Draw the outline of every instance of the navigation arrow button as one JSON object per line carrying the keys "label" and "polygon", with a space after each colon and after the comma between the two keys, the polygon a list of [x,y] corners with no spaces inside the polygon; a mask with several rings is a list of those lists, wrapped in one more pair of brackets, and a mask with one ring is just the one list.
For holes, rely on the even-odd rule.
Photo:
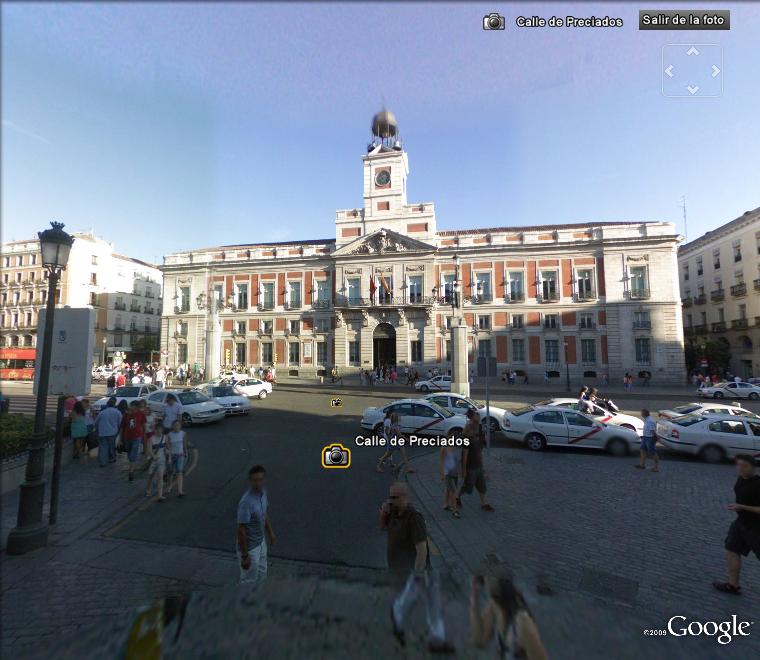
{"label": "navigation arrow button", "polygon": [[687,85],[687,89],[691,95],[692,95],[696,94],[699,89],[700,89],[699,86],[693,86],[689,85],[688,87]]}
{"label": "navigation arrow button", "polygon": [[698,55],[701,53],[693,46],[691,46],[687,51],[687,55],[691,56],[692,55]]}
{"label": "navigation arrow button", "polygon": [[673,77],[673,73],[672,72],[674,67],[672,66],[674,65],[669,65],[664,71],[667,76],[672,78]]}
{"label": "navigation arrow button", "polygon": [[718,76],[721,72],[721,68],[720,70],[716,65],[712,65],[712,77],[714,78]]}

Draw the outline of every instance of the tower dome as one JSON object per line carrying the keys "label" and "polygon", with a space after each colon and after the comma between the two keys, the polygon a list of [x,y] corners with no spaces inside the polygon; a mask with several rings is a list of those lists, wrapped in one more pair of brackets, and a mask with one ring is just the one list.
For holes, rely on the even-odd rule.
{"label": "tower dome", "polygon": [[384,139],[389,139],[398,136],[398,124],[395,116],[390,110],[383,109],[374,115],[372,122],[372,135]]}

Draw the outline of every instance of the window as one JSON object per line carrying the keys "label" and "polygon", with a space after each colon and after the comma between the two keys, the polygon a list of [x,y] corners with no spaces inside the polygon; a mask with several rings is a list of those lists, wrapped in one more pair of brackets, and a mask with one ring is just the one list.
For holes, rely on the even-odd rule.
{"label": "window", "polygon": [[443,280],[444,296],[445,302],[450,303],[453,298],[454,292],[455,274],[445,274]]}
{"label": "window", "polygon": [[477,318],[478,329],[483,330],[491,330],[491,319],[490,315],[478,315]]}
{"label": "window", "polygon": [[450,362],[451,360],[451,340],[445,340],[445,361]]}
{"label": "window", "polygon": [[564,425],[565,423],[562,412],[560,411],[544,411],[537,413],[533,418],[534,423],[543,423]]}
{"label": "window", "polygon": [[3,262],[4,264],[4,268],[9,268],[10,266],[10,257],[5,257]]}
{"label": "window", "polygon": [[718,308],[717,310],[718,318],[718,322],[722,323],[723,322],[725,321],[725,313],[723,308]]}
{"label": "window", "polygon": [[594,364],[596,361],[596,343],[594,339],[581,339],[581,354],[583,363]]}
{"label": "window", "polygon": [[485,273],[478,273],[474,275],[473,280],[474,285],[473,290],[473,295],[477,296],[477,299],[482,299],[486,301],[490,301],[492,296],[491,281],[491,272]]}
{"label": "window", "polygon": [[450,330],[452,326],[453,320],[453,316],[449,317],[450,316],[445,317],[445,329]]}
{"label": "window", "polygon": [[245,335],[246,333],[246,321],[236,321],[235,328],[236,326],[236,334],[241,335]]}
{"label": "window", "polygon": [[123,335],[120,333],[114,333],[113,338],[113,343],[115,347],[119,347],[123,346]]}
{"label": "window", "polygon": [[273,309],[275,297],[274,296],[274,282],[270,281],[267,281],[262,284],[262,303],[263,308],[268,309]]}
{"label": "window", "polygon": [[97,255],[91,255],[91,264],[93,265],[97,265],[98,263],[98,259]]}
{"label": "window", "polygon": [[134,316],[130,318],[130,330],[134,332],[137,328],[137,323],[136,316],[135,318]]}
{"label": "window", "polygon": [[485,357],[487,358],[492,356],[491,347],[491,339],[478,340],[478,357]]}
{"label": "window", "polygon": [[261,322],[262,326],[262,330],[263,334],[271,334],[273,330],[273,321],[271,320],[262,320]]}
{"label": "window", "polygon": [[20,293],[18,292],[14,292],[13,297],[13,301],[14,305],[18,305],[20,301]]}
{"label": "window", "polygon": [[512,329],[522,329],[524,326],[524,314],[513,314],[511,317],[512,322],[511,325]]}
{"label": "window", "polygon": [[693,327],[693,315],[691,314],[687,314],[687,322],[686,327]]}
{"label": "window", "polygon": [[393,280],[392,276],[379,274],[377,277],[378,283],[377,295],[380,303],[388,303],[392,302],[393,290]]}
{"label": "window", "polygon": [[700,256],[696,258],[696,272],[697,276],[702,276],[703,274],[703,260],[701,256]]}
{"label": "window", "polygon": [[569,425],[579,427],[593,427],[593,421],[590,419],[582,415],[575,412],[571,412],[567,411],[569,412],[565,412],[565,417]]}
{"label": "window", "polygon": [[742,259],[741,244],[737,242],[738,243],[734,243],[733,248],[734,262],[737,263],[741,261]]}
{"label": "window", "polygon": [[409,302],[421,302],[423,295],[423,276],[418,275],[408,277],[408,296]]}
{"label": "window", "polygon": [[361,299],[361,278],[349,278],[347,281],[347,290],[348,300],[349,304],[355,305],[360,303]]}
{"label": "window", "polygon": [[511,271],[508,273],[509,281],[508,295],[511,301],[520,301],[524,299],[524,273],[521,271]]}
{"label": "window", "polygon": [[540,285],[541,295],[544,300],[554,300],[558,299],[557,275],[557,271],[540,271]]}
{"label": "window", "polygon": [[301,280],[291,281],[286,284],[289,298],[288,306],[293,309],[297,309],[302,306],[301,287]]}
{"label": "window", "polygon": [[245,343],[240,342],[235,344],[235,363],[239,365],[243,365],[247,364],[246,347]]}
{"label": "window", "polygon": [[190,309],[190,287],[180,287],[180,311],[184,312],[188,312]]}
{"label": "window", "polygon": [[649,329],[651,326],[650,314],[649,311],[634,311],[634,329]]}
{"label": "window", "polygon": [[34,295],[34,292],[32,291],[28,291],[26,295],[27,299],[27,304],[32,304]]}
{"label": "window", "polygon": [[411,362],[421,362],[423,358],[422,345],[422,340],[414,340],[410,342],[411,356]]}
{"label": "window", "polygon": [[743,422],[740,420],[732,421],[716,421],[709,424],[708,429],[713,432],[726,433],[740,435],[747,435],[747,432]]}
{"label": "window", "polygon": [[28,311],[25,315],[25,323],[28,328],[32,325],[32,313]]}
{"label": "window", "polygon": [[687,263],[683,263],[682,269],[683,275],[683,279],[686,281],[690,280],[689,279],[689,264]]}
{"label": "window", "polygon": [[739,315],[739,319],[746,319],[747,317],[747,311],[746,304],[740,304],[738,307]]}
{"label": "window", "polygon": [[17,256],[16,265],[19,266],[23,266],[23,255],[19,255]]}
{"label": "window", "polygon": [[594,317],[594,313],[581,313],[580,316],[580,321],[579,325],[581,329],[591,329],[595,327]]}
{"label": "window", "polygon": [[582,300],[585,299],[589,299],[594,297],[593,274],[593,269],[581,269],[577,271],[577,288],[578,298]]}
{"label": "window", "polygon": [[94,273],[94,272],[90,274],[90,285],[96,286],[97,284],[97,273]]}
{"label": "window", "polygon": [[317,348],[317,364],[322,365],[326,364],[328,362],[327,353],[327,346],[326,342],[319,342],[316,344]]}
{"label": "window", "polygon": [[349,362],[353,364],[360,364],[360,340],[353,340],[348,343]]}
{"label": "window", "polygon": [[551,364],[557,364],[559,361],[559,340],[544,340],[545,354],[545,362]]}
{"label": "window", "polygon": [[9,276],[8,273],[4,273],[2,277],[2,281],[7,284],[9,280],[8,281]]}
{"label": "window", "polygon": [[329,287],[329,280],[318,280],[316,283],[316,289],[315,302],[328,302],[330,298]]}
{"label": "window", "polygon": [[224,301],[223,285],[219,284],[213,286],[212,295],[214,299],[220,302]]}
{"label": "window", "polygon": [[300,329],[300,320],[296,319],[293,319],[289,320],[289,330],[291,334],[298,334]]}
{"label": "window", "polygon": [[648,365],[651,361],[651,342],[649,338],[635,338],[635,355],[637,363]]}
{"label": "window", "polygon": [[[186,363],[188,358],[188,347],[186,343],[177,344],[177,361],[179,364]],[[116,345],[121,345],[120,343]]]}
{"label": "window", "polygon": [[35,271],[31,271],[29,274],[29,278],[30,282],[34,282],[36,278],[36,273]]}
{"label": "window", "polygon": [[720,251],[721,250],[717,249],[713,251],[713,266],[715,270],[716,270],[720,269],[721,265],[720,255]]}
{"label": "window", "polygon": [[185,321],[178,321],[176,325],[176,332],[178,336],[182,337],[186,337],[188,333],[188,323]]}
{"label": "window", "polygon": [[558,328],[559,324],[559,314],[546,314],[544,317],[544,328],[554,329]]}
{"label": "window", "polygon": [[22,273],[20,272],[16,272],[15,275],[15,279],[16,283],[20,283],[22,278]]}
{"label": "window", "polygon": [[248,304],[248,284],[246,283],[236,284],[236,307],[239,309],[247,309],[249,305]]}
{"label": "window", "polygon": [[632,297],[639,298],[649,297],[648,296],[647,266],[634,266],[630,268],[630,290]]}
{"label": "window", "polygon": [[512,353],[513,361],[518,362],[522,362],[525,360],[524,343],[524,339],[518,339],[512,338]]}
{"label": "window", "polygon": [[314,328],[315,332],[328,332],[330,324],[330,319],[326,318],[317,318],[314,322]]}
{"label": "window", "polygon": [[271,342],[261,343],[261,363],[269,365],[269,364],[273,364],[273,346]]}
{"label": "window", "polygon": [[300,360],[300,344],[297,342],[290,342],[288,346],[288,358],[289,364],[299,364]]}

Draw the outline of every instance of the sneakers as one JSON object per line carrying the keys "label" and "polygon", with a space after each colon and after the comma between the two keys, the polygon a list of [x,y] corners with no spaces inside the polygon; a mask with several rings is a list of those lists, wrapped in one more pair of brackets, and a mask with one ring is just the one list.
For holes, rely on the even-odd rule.
{"label": "sneakers", "polygon": [[728,582],[716,582],[718,581],[712,583],[713,588],[721,592],[734,595],[741,595],[741,587],[732,585]]}

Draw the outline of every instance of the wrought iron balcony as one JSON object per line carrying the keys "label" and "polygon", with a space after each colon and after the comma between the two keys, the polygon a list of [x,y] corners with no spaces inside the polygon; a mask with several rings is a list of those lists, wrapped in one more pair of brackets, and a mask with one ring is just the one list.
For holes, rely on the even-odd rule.
{"label": "wrought iron balcony", "polygon": [[417,294],[411,294],[406,297],[377,297],[373,300],[368,298],[361,298],[337,295],[335,305],[337,307],[352,307],[356,308],[367,307],[394,307],[417,306],[432,306],[435,302],[439,301],[444,304],[445,297],[440,299],[433,296],[424,296]]}
{"label": "wrought iron balcony", "polygon": [[719,322],[712,323],[711,327],[711,331],[714,333],[718,333],[725,332],[726,328],[727,327],[726,322],[723,321]]}
{"label": "wrought iron balcony", "polygon": [[585,291],[579,292],[575,295],[576,302],[586,302],[596,300],[597,296],[595,291]]}
{"label": "wrought iron balcony", "polygon": [[284,304],[284,308],[290,310],[297,310],[302,308],[302,304],[301,300],[292,300],[289,302]]}
{"label": "wrought iron balcony", "polygon": [[328,309],[332,306],[332,302],[329,300],[315,300],[312,304],[312,309]]}
{"label": "wrought iron balcony", "polygon": [[596,327],[596,323],[592,320],[581,320],[579,324],[579,328],[582,330],[586,330],[595,329]]}
{"label": "wrought iron balcony", "polygon": [[633,330],[647,330],[651,329],[651,320],[633,320]]}
{"label": "wrought iron balcony", "polygon": [[638,287],[630,289],[629,294],[630,299],[638,300],[649,299],[650,297],[650,290],[647,288]]}
{"label": "wrought iron balcony", "polygon": [[488,293],[489,294],[480,294],[476,296],[465,297],[465,303],[478,304],[485,304],[493,302],[493,298],[492,294]]}
{"label": "wrought iron balcony", "polygon": [[705,324],[702,324],[694,326],[694,332],[696,335],[700,335],[707,334],[708,330],[708,326]]}
{"label": "wrought iron balcony", "polygon": [[275,306],[273,301],[263,301],[258,304],[258,309],[261,311],[266,311],[273,310]]}
{"label": "wrought iron balcony", "polygon": [[687,308],[691,307],[693,303],[693,299],[690,297],[685,297],[687,298],[682,298],[681,303],[682,301],[682,307]]}
{"label": "wrought iron balcony", "polygon": [[124,303],[115,302],[114,305],[114,309],[120,311],[126,311],[126,304]]}
{"label": "wrought iron balcony", "polygon": [[258,331],[259,336],[260,335],[271,335],[273,334],[273,330],[271,325],[268,326],[260,327]]}
{"label": "wrought iron balcony", "polygon": [[747,288],[746,283],[742,282],[735,285],[731,286],[730,290],[732,296],[737,297],[745,296],[747,292]]}
{"label": "wrought iron balcony", "polygon": [[549,292],[545,295],[541,292],[537,297],[538,302],[543,304],[546,303],[550,303],[559,302],[560,298],[559,292],[555,291]]}
{"label": "wrought iron balcony", "polygon": [[711,291],[710,297],[713,302],[721,301],[725,299],[725,292],[723,288]]}
{"label": "wrought iron balcony", "polygon": [[700,294],[696,296],[693,299],[695,305],[701,305],[706,304],[707,298],[706,294]]}
{"label": "wrought iron balcony", "polygon": [[731,329],[746,329],[748,326],[748,318],[741,318],[739,319],[735,319],[731,321]]}
{"label": "wrought iron balcony", "polygon": [[684,335],[687,336],[692,336],[696,334],[695,331],[695,327],[693,326],[687,326],[685,327],[684,328]]}
{"label": "wrought iron balcony", "polygon": [[525,294],[521,290],[516,292],[511,292],[507,293],[506,300],[509,303],[517,303],[525,301]]}
{"label": "wrought iron balcony", "polygon": [[176,314],[188,313],[190,310],[189,311],[189,306],[175,306],[174,311],[175,315]]}

